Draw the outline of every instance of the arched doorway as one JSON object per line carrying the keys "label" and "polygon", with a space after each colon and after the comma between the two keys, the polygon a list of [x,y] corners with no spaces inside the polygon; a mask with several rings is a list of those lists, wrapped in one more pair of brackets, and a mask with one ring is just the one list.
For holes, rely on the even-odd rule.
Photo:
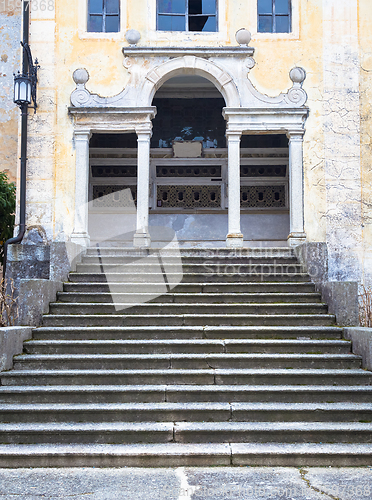
{"label": "arched doorway", "polygon": [[[149,225],[170,227],[175,230],[180,245],[213,246],[225,246],[228,229],[227,211],[228,207],[228,156],[226,140],[226,123],[222,116],[225,100],[215,86],[205,78],[195,75],[180,75],[167,80],[156,92],[152,104],[158,110],[153,122],[150,157],[150,206]],[[288,141],[285,135],[243,135],[241,142],[240,167],[240,190],[241,224],[243,235],[250,245],[285,245],[289,229],[288,190]]]}

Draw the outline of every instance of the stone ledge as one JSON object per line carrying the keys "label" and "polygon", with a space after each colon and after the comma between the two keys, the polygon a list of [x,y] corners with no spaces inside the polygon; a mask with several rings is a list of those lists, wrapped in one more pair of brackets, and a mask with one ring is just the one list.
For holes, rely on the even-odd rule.
{"label": "stone ledge", "polygon": [[372,371],[372,328],[366,328],[361,327],[357,328],[344,328],[344,334],[345,338],[352,341],[352,353],[362,356],[362,364],[363,368],[367,369]]}
{"label": "stone ledge", "polygon": [[0,371],[10,370],[13,365],[13,356],[22,353],[23,349],[23,341],[31,339],[32,335],[32,328],[23,326],[14,326],[12,327],[6,327],[0,328]]}

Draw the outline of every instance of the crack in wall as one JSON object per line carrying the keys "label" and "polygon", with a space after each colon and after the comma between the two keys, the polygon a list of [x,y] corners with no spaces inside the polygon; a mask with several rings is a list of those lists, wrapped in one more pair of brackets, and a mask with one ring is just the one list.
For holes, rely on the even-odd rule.
{"label": "crack in wall", "polygon": [[305,477],[308,472],[306,469],[299,468],[300,476],[302,480],[306,483],[308,488],[316,492],[326,496],[331,499],[334,500],[342,500],[341,498],[333,496],[333,495],[322,490],[316,487],[311,484],[310,480]]}

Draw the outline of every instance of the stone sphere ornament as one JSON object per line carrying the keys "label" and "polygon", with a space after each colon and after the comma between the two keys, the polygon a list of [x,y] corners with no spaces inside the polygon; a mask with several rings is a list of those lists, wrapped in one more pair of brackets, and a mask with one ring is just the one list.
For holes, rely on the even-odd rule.
{"label": "stone sphere ornament", "polygon": [[251,32],[244,28],[242,28],[238,30],[235,35],[236,41],[242,46],[248,46],[251,40]]}
{"label": "stone sphere ornament", "polygon": [[128,43],[132,46],[136,46],[139,41],[141,37],[141,35],[139,31],[134,29],[129,29],[125,34],[125,38]]}
{"label": "stone sphere ornament", "polygon": [[292,68],[289,74],[290,78],[294,84],[295,83],[302,84],[306,78],[306,72],[303,68],[299,67],[294,67],[296,68]]}
{"label": "stone sphere ornament", "polygon": [[89,74],[87,70],[83,68],[79,68],[81,69],[76,69],[73,73],[73,79],[76,85],[84,85],[88,82],[89,78]]}

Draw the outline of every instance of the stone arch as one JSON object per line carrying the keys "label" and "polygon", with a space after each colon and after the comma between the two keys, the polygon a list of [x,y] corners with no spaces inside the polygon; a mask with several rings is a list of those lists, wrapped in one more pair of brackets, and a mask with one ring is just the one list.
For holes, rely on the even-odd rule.
{"label": "stone arch", "polygon": [[146,76],[141,90],[139,106],[151,106],[153,98],[157,90],[169,79],[175,76],[184,74],[195,75],[205,78],[215,85],[225,99],[226,107],[236,108],[241,106],[240,98],[238,90],[231,76],[224,70],[215,64],[205,59],[193,56],[183,56],[168,61],[151,70]]}

